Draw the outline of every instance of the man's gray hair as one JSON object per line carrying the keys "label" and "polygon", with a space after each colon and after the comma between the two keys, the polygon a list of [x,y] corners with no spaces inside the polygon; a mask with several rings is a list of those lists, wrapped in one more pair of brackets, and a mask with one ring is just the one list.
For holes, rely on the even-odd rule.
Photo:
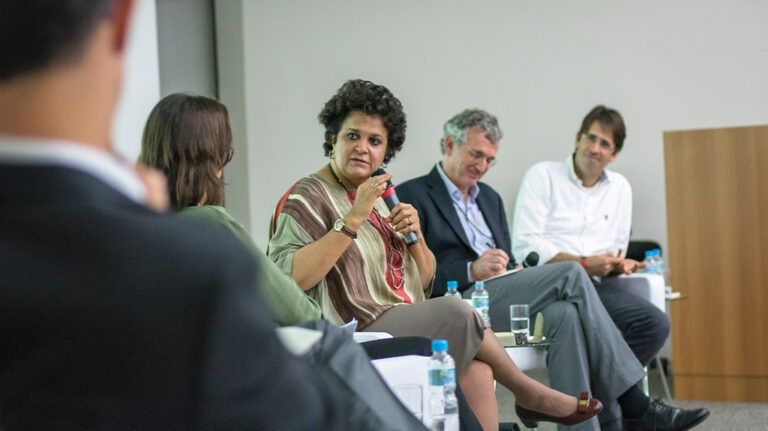
{"label": "man's gray hair", "polygon": [[444,132],[440,142],[441,153],[445,155],[445,140],[449,135],[456,144],[463,145],[466,141],[467,133],[468,129],[475,126],[479,126],[484,133],[486,138],[496,145],[501,140],[503,133],[499,127],[497,118],[493,115],[483,110],[477,109],[467,109],[456,115],[446,122],[443,128]]}

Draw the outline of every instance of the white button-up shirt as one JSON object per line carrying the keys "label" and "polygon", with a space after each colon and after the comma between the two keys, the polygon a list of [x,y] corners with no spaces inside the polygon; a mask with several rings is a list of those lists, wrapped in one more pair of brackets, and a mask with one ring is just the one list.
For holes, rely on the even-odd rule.
{"label": "white button-up shirt", "polygon": [[436,168],[446,187],[452,200],[457,215],[462,225],[464,231],[472,247],[477,254],[481,255],[490,248],[495,248],[495,242],[492,234],[484,219],[483,215],[477,204],[477,197],[480,191],[477,185],[471,186],[468,192],[467,202],[463,201],[462,193],[446,175],[438,162]]}
{"label": "white button-up shirt", "polygon": [[[462,193],[447,176],[442,169],[440,163],[436,163],[436,168],[447,189],[463,229],[473,249],[479,256],[489,249],[496,247],[495,241],[491,232],[477,204],[476,199],[480,191],[477,185],[471,186],[468,192],[467,202],[463,202]],[[470,266],[472,262],[467,262],[467,278],[472,281]]]}
{"label": "white button-up shirt", "polygon": [[623,175],[606,169],[593,187],[584,187],[574,171],[572,156],[569,156],[564,162],[541,162],[530,168],[525,175],[517,197],[513,225],[513,254],[519,260],[534,250],[539,254],[541,262],[547,262],[560,252],[581,256],[589,256],[608,252],[626,254],[631,229],[632,197],[631,187]]}

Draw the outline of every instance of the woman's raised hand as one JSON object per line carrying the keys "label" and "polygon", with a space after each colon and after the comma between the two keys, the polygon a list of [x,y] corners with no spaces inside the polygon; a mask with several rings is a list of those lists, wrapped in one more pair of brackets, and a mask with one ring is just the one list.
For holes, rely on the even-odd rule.
{"label": "woman's raised hand", "polygon": [[373,209],[376,199],[380,197],[386,189],[387,185],[387,181],[391,179],[392,174],[386,172],[385,174],[374,176],[363,182],[358,186],[355,201],[351,210],[344,218],[346,223],[355,231],[368,219]]}

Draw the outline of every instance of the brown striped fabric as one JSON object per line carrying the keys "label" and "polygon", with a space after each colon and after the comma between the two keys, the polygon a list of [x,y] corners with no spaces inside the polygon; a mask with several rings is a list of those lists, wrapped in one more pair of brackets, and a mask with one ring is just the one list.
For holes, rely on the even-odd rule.
{"label": "brown striped fabric", "polygon": [[[331,270],[320,283],[307,292],[321,305],[324,318],[336,324],[342,324],[355,318],[359,321],[358,329],[363,329],[379,316],[391,307],[406,302],[386,284],[385,273],[387,263],[385,245],[380,234],[370,222],[365,222],[358,231],[357,237],[342,255]],[[277,218],[275,234],[269,243],[268,254],[285,273],[290,274],[293,261],[293,254],[302,247],[320,239],[331,230],[335,221],[348,213],[352,207],[345,189],[338,184],[315,174],[299,180],[285,203],[282,213]],[[418,269],[413,258],[406,252],[405,263],[405,284],[403,288],[413,303],[425,300],[425,293],[422,289]],[[375,202],[375,209],[383,217],[388,217],[389,211],[381,198]]]}

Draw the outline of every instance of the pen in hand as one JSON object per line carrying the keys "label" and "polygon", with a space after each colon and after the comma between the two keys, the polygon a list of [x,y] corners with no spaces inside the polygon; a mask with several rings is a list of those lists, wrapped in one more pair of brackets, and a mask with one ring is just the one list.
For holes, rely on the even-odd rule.
{"label": "pen in hand", "polygon": [[[515,269],[511,260],[510,260],[509,259],[506,265],[506,269],[508,270]],[[494,245],[489,242],[485,242],[486,246],[490,249],[494,249],[495,247]]]}

